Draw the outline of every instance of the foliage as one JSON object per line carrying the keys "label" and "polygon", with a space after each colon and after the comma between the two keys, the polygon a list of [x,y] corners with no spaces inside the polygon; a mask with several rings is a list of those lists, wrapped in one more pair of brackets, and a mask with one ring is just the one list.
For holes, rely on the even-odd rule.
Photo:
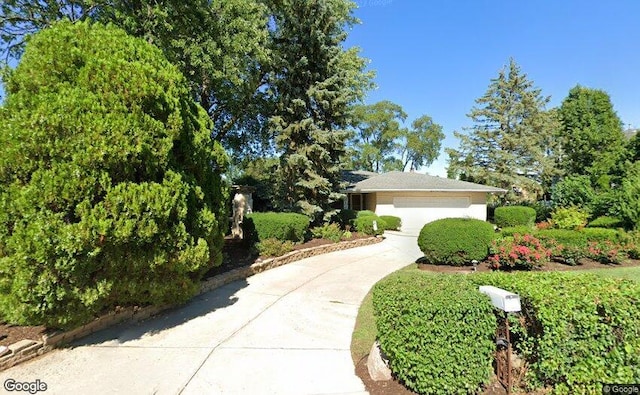
{"label": "foliage", "polygon": [[278,165],[278,158],[259,158],[246,162],[242,168],[242,172],[234,181],[234,185],[243,185],[250,186],[255,188],[255,192],[252,193],[253,205],[253,211],[260,212],[272,211],[276,205],[275,200],[275,195],[273,190],[273,186],[276,182],[276,172]]}
{"label": "foliage", "polygon": [[580,231],[575,230],[561,229],[547,229],[545,230],[540,230],[536,232],[535,236],[541,240],[546,243],[550,243],[554,241],[565,246],[569,246],[584,247],[587,243],[587,238],[585,233]]}
{"label": "foliage", "polygon": [[608,94],[601,90],[586,88],[579,85],[572,88],[560,107],[559,111],[562,123],[562,131],[560,135],[563,149],[563,159],[562,164],[568,175],[586,175],[591,177],[592,182],[608,188],[613,175],[621,175],[619,165],[622,164],[625,155],[624,136],[622,132],[622,123],[613,108]]}
{"label": "foliage", "polygon": [[515,235],[516,234],[525,235],[529,234],[530,235],[534,234],[536,230],[530,226],[522,226],[523,225],[520,226],[501,228],[499,232],[500,237],[504,238],[507,237],[511,237]]}
{"label": "foliage", "polygon": [[260,255],[265,256],[272,256],[274,257],[281,256],[293,250],[294,246],[293,242],[289,240],[282,241],[275,238],[268,238],[263,240],[258,243],[256,243],[256,247]]}
{"label": "foliage", "polygon": [[340,224],[341,228],[347,230],[353,228],[356,217],[357,219],[358,211],[347,209],[340,209],[333,218]]}
{"label": "foliage", "polygon": [[384,221],[386,225],[384,230],[396,230],[396,231],[400,230],[401,224],[401,218],[400,218],[396,216],[387,215],[383,215],[379,218]]}
{"label": "foliage", "polygon": [[401,127],[401,122],[405,121],[407,115],[400,105],[387,101],[382,101],[371,105],[364,105],[356,106],[353,113],[354,130],[350,139],[351,153],[351,167],[358,170],[364,170],[378,172],[396,170],[414,169],[431,164],[438,156],[441,144],[444,137],[441,126],[433,122],[431,118],[425,115],[413,121],[410,128]]}
{"label": "foliage", "polygon": [[574,206],[568,207],[556,207],[551,214],[551,220],[555,227],[559,229],[580,229],[586,225],[589,214],[579,208]]}
{"label": "foliage", "polygon": [[600,217],[596,218],[588,223],[587,226],[589,228],[617,228],[622,227],[623,223],[621,219],[613,217],[605,216]]}
{"label": "foliage", "polygon": [[283,241],[289,240],[295,242],[302,242],[309,228],[310,223],[309,218],[301,214],[293,213],[285,213],[268,212],[264,213],[252,213],[246,216],[242,226],[246,236],[251,240],[258,242],[271,238]]}
{"label": "foliage", "polygon": [[488,261],[491,267],[495,269],[510,270],[529,270],[542,267],[549,262],[552,251],[544,246],[538,239],[531,235],[527,234],[523,235],[515,234],[512,239],[502,239],[494,243],[493,248],[494,254],[489,257]]}
{"label": "foliage", "polygon": [[640,285],[629,281],[602,278],[592,274],[552,272],[534,273],[522,272],[514,274],[503,274],[495,273],[474,275],[469,279],[478,285],[493,285],[520,294],[522,305],[522,317],[511,319],[512,341],[517,352],[530,364],[526,379],[531,388],[551,386],[557,394],[582,393],[601,393],[603,383],[634,383],[640,380]]}
{"label": "foliage", "polygon": [[362,99],[371,82],[371,74],[363,72],[367,62],[360,57],[356,48],[348,49],[343,48],[347,30],[355,21],[351,13],[356,4],[346,0],[314,2],[303,0],[292,0],[274,8],[272,15],[274,51],[273,61],[274,71],[270,76],[272,88],[274,111],[270,119],[270,126],[276,135],[276,147],[281,154],[277,190],[282,211],[298,211],[310,216],[315,224],[330,218],[334,211],[332,204],[340,200],[341,166],[345,151],[345,142],[348,136],[347,128],[351,118],[351,106]]}
{"label": "foliage", "polygon": [[608,240],[596,241],[589,242],[587,249],[588,253],[587,256],[592,259],[604,264],[621,264],[626,258],[626,256],[620,245]]}
{"label": "foliage", "polygon": [[344,232],[338,224],[333,223],[331,224],[325,224],[321,226],[317,227],[311,229],[311,233],[314,238],[318,238],[330,240],[334,242],[339,242],[343,238]]}
{"label": "foliage", "polygon": [[551,199],[555,207],[569,207],[574,206],[584,208],[589,208],[595,198],[596,193],[591,183],[591,179],[587,176],[581,175],[572,175],[566,177],[554,185],[551,192]]}
{"label": "foliage", "polygon": [[465,277],[445,275],[430,275],[398,272],[376,284],[373,290],[373,301],[379,340],[383,352],[387,355],[392,373],[410,389],[419,393],[432,394],[463,394],[476,393],[481,385],[488,382],[492,369],[496,321],[490,301],[483,295]]}
{"label": "foliage", "polygon": [[594,228],[585,228],[580,231],[584,234],[587,241],[593,241],[602,242],[607,241],[616,242],[621,242],[624,238],[624,232],[616,229]]}
{"label": "foliage", "polygon": [[526,200],[536,200],[541,194],[540,182],[555,174],[555,164],[553,156],[547,153],[552,150],[554,128],[556,124],[553,113],[546,113],[543,109],[550,99],[541,95],[541,91],[534,86],[512,58],[508,65],[499,72],[498,77],[492,80],[486,93],[475,102],[477,106],[473,108],[468,116],[475,125],[467,130],[468,134],[454,132],[455,136],[461,140],[459,150],[448,149],[449,160],[448,177],[500,187],[509,190],[525,190],[526,194],[515,195],[511,192],[507,200],[521,201]]}
{"label": "foliage", "polygon": [[[369,235],[379,235],[383,234],[387,226],[384,220],[374,214],[375,215],[368,215],[360,216],[354,220],[354,224],[356,231],[362,233]],[[373,226],[375,221],[375,227]]]}
{"label": "foliage", "polygon": [[620,186],[611,210],[617,216],[623,220],[626,228],[631,229],[635,229],[640,228],[640,162],[636,162],[630,166],[621,182]]}
{"label": "foliage", "polygon": [[357,211],[357,218],[359,218],[369,216],[374,216],[378,215],[374,212],[369,210],[359,210],[361,211]]}
{"label": "foliage", "polygon": [[495,236],[493,225],[487,222],[475,219],[457,218],[445,218],[428,223],[422,229],[418,238],[418,244],[421,250],[425,255],[425,262],[429,264],[441,264],[457,266],[468,265],[474,260],[482,261],[487,257],[489,248]]}
{"label": "foliage", "polygon": [[536,217],[536,210],[530,207],[520,206],[503,206],[495,209],[494,218],[495,224],[499,227],[503,227],[526,226],[533,227]]}
{"label": "foliage", "polygon": [[552,210],[553,208],[550,202],[543,200],[532,202],[526,201],[521,203],[522,206],[530,207],[534,209],[536,213],[535,221],[536,223],[545,221],[550,219]]}
{"label": "foliage", "polygon": [[65,22],[43,31],[30,39],[22,60],[6,81],[7,99],[0,111],[0,243],[6,256],[0,259],[0,308],[6,320],[12,323],[70,327],[92,318],[94,314],[117,305],[174,303],[186,300],[196,291],[201,276],[212,267],[221,263],[221,250],[226,222],[225,195],[220,176],[227,158],[219,144],[209,142],[210,121],[202,108],[192,101],[185,78],[157,50],[142,40],[129,37],[121,30],[96,24]]}

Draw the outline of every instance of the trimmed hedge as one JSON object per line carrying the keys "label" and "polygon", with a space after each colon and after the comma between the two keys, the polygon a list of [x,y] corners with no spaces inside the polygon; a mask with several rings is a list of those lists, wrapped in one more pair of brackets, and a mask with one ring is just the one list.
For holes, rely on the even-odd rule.
{"label": "trimmed hedge", "polygon": [[[355,219],[354,223],[356,231],[362,233],[369,235],[382,235],[387,226],[386,222],[376,215],[374,214],[372,215],[366,215],[360,216]],[[374,230],[373,222],[375,221],[377,225],[377,230]]]}
{"label": "trimmed hedge", "polygon": [[497,226],[502,228],[506,227],[523,226],[533,226],[536,219],[536,210],[530,207],[520,206],[503,206],[495,209],[494,217],[494,221]]}
{"label": "trimmed hedge", "polygon": [[362,211],[357,211],[357,218],[359,218],[369,216],[376,216],[376,213],[372,211],[368,210],[360,210]]}
{"label": "trimmed hedge", "polygon": [[533,234],[537,232],[537,229],[533,228],[529,226],[513,226],[515,227],[510,227],[502,228],[500,231],[500,236],[505,237],[513,236],[516,234],[524,235],[529,234]]}
{"label": "trimmed hedge", "polygon": [[557,241],[556,242],[566,246],[579,247],[585,246],[588,242],[587,235],[583,232],[574,230],[562,229],[543,229],[545,230],[540,230],[535,234],[538,238],[548,244],[553,240]]}
{"label": "trimmed hedge", "polygon": [[381,349],[388,357],[391,370],[410,390],[426,394],[463,394],[476,393],[479,388],[488,381],[493,371],[492,367],[496,321],[492,306],[488,298],[477,291],[477,287],[462,276],[418,274],[407,272],[399,272],[377,283],[373,290],[373,306]]}
{"label": "trimmed hedge", "polygon": [[587,226],[589,228],[610,228],[614,229],[623,227],[624,223],[621,219],[613,217],[605,216],[601,216],[588,223]]}
{"label": "trimmed hedge", "polygon": [[386,230],[400,230],[401,226],[401,218],[395,216],[387,215],[383,215],[379,217],[385,222],[386,226],[385,227]]}
{"label": "trimmed hedge", "polygon": [[470,264],[472,260],[482,261],[488,256],[489,248],[495,237],[493,225],[487,222],[475,219],[457,218],[445,218],[428,223],[422,229],[418,238],[418,244],[421,250],[425,255],[425,262],[429,264],[441,264],[459,266]]}
{"label": "trimmed hedge", "polygon": [[264,213],[253,213],[246,216],[243,225],[243,229],[248,238],[256,242],[272,238],[282,241],[289,240],[295,242],[302,242],[309,228],[310,222],[310,218],[302,214],[292,213],[283,213],[268,212]]}
{"label": "trimmed hedge", "polygon": [[602,383],[640,383],[640,285],[630,281],[602,278],[592,274],[551,272],[539,273],[523,272],[512,274],[479,274],[468,277],[477,285],[493,285],[519,294],[522,302],[522,320],[515,315],[511,316],[512,341],[516,350],[529,364],[529,371],[526,377],[528,386],[532,388],[554,387],[554,393],[563,394],[583,393],[601,394]]}

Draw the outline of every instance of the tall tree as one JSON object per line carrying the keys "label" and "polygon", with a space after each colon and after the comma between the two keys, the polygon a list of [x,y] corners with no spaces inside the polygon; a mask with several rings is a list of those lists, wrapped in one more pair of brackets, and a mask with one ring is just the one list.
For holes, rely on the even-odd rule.
{"label": "tall tree", "polygon": [[270,76],[272,85],[271,93],[276,104],[275,112],[271,120],[276,136],[276,142],[281,154],[279,173],[279,185],[280,199],[283,209],[300,211],[317,219],[331,212],[331,204],[341,198],[339,192],[341,159],[344,155],[347,136],[346,128],[349,124],[351,105],[361,99],[370,82],[370,75],[363,72],[365,61],[359,57],[357,49],[344,50],[342,46],[346,37],[346,28],[356,22],[351,13],[355,3],[343,0],[286,0],[273,2],[278,4],[273,10],[273,38],[276,69]]}
{"label": "tall tree", "polygon": [[351,168],[359,170],[378,172],[393,170],[412,170],[431,164],[438,156],[444,134],[441,126],[437,124],[428,116],[424,115],[413,121],[410,128],[402,126],[407,116],[401,106],[389,101],[382,101],[369,105],[360,105],[355,108],[353,118],[355,126],[349,143],[350,149],[349,155]]}
{"label": "tall tree", "polygon": [[468,134],[454,132],[455,136],[460,139],[460,146],[458,150],[448,148],[449,162],[448,174],[451,176],[492,185],[515,191],[526,190],[530,199],[533,192],[538,195],[542,192],[541,181],[543,169],[552,167],[552,158],[546,147],[552,132],[546,123],[545,106],[550,98],[542,96],[541,92],[523,72],[512,58],[508,65],[499,71],[498,77],[492,80],[486,93],[478,99],[468,116],[475,124],[470,128],[465,128]]}
{"label": "tall tree", "polygon": [[601,90],[587,88],[578,85],[570,90],[569,95],[564,100],[559,110],[562,123],[562,134],[561,139],[563,152],[562,165],[568,174],[589,175],[595,183],[606,186],[621,174],[625,153],[625,142],[622,130],[622,123],[614,110],[608,94]]}

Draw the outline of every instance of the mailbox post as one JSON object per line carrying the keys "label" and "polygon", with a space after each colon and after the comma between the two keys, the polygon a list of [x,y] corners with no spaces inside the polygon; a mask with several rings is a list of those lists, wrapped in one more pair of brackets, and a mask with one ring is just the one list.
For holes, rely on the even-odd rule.
{"label": "mailbox post", "polygon": [[496,332],[496,343],[497,349],[496,356],[497,374],[499,380],[506,390],[508,395],[510,395],[512,383],[511,377],[512,369],[511,365],[512,349],[510,339],[508,317],[508,313],[521,311],[521,306],[520,299],[518,295],[493,286],[480,286],[479,291],[489,296],[494,307],[504,312],[501,316],[502,322],[499,323]]}

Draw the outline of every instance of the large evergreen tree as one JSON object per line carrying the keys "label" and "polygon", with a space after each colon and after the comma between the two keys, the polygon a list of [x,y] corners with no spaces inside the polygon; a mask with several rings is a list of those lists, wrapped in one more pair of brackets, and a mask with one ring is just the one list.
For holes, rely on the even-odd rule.
{"label": "large evergreen tree", "polygon": [[271,76],[273,98],[276,106],[274,115],[271,119],[281,157],[279,172],[279,190],[282,209],[300,211],[317,219],[330,212],[331,204],[339,199],[341,160],[344,154],[351,107],[354,102],[361,99],[370,81],[369,75],[364,73],[365,61],[359,57],[356,49],[345,50],[342,46],[346,36],[346,28],[355,22],[351,14],[354,3],[342,0],[289,0],[275,2],[278,6],[273,8],[273,51],[276,67]]}
{"label": "large evergreen tree", "polygon": [[624,135],[622,131],[622,123],[614,110],[608,94],[602,90],[592,89],[580,86],[573,87],[559,109],[562,125],[562,131],[561,140],[563,153],[562,166],[568,174],[587,175],[591,177],[593,182],[603,187],[608,188],[611,181],[615,181],[623,172],[623,164],[626,152]]}
{"label": "large evergreen tree", "polygon": [[491,185],[511,190],[524,190],[528,192],[527,197],[531,199],[542,192],[541,182],[545,174],[552,172],[553,162],[549,144],[553,123],[546,122],[552,115],[545,112],[545,106],[549,101],[524,73],[512,58],[509,64],[499,72],[498,77],[492,80],[486,93],[478,99],[468,116],[474,123],[467,134],[454,132],[455,136],[461,140],[459,149],[448,149],[449,161],[448,175],[452,177]]}

